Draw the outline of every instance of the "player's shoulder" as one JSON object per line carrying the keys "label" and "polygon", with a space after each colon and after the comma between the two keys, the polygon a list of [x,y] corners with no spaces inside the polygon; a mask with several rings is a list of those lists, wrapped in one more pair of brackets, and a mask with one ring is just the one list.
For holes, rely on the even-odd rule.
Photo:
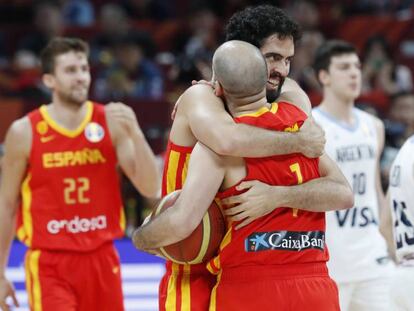
{"label": "player's shoulder", "polygon": [[184,92],[178,100],[179,102],[179,106],[185,106],[185,107],[189,106],[209,104],[211,105],[218,104],[222,105],[221,99],[216,96],[212,87],[208,85],[201,84],[193,85],[184,91]]}
{"label": "player's shoulder", "polygon": [[365,118],[371,120],[376,123],[383,123],[381,119],[378,117],[370,113],[359,108],[355,107],[356,108],[353,108],[355,113],[360,117]]}
{"label": "player's shoulder", "polygon": [[12,123],[9,128],[8,133],[9,133],[14,136],[23,137],[31,134],[31,124],[30,120],[28,116],[24,116],[24,117],[18,119],[12,122]]}
{"label": "player's shoulder", "polygon": [[28,116],[25,116],[12,122],[7,132],[5,142],[6,146],[14,146],[13,150],[15,149],[19,151],[29,152],[31,146],[32,134],[32,130],[30,121]]}

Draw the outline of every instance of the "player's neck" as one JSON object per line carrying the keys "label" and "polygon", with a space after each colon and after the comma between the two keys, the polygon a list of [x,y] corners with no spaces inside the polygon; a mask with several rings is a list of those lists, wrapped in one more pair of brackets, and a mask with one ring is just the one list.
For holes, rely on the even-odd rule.
{"label": "player's neck", "polygon": [[230,112],[233,117],[236,117],[240,115],[245,114],[252,113],[264,107],[270,108],[270,104],[267,101],[265,96],[263,92],[262,93],[247,97],[239,98],[226,97],[226,102]]}
{"label": "player's neck", "polygon": [[87,101],[80,105],[77,105],[73,103],[67,103],[63,101],[54,99],[52,103],[47,106],[47,111],[51,118],[60,125],[65,128],[69,130],[73,130],[78,128],[83,121],[86,115],[88,106]]}
{"label": "player's neck", "polygon": [[326,112],[332,116],[336,119],[351,125],[355,122],[353,114],[354,100],[346,99],[338,97],[334,93],[330,92],[324,92],[324,96],[322,101],[319,107],[322,111]]}

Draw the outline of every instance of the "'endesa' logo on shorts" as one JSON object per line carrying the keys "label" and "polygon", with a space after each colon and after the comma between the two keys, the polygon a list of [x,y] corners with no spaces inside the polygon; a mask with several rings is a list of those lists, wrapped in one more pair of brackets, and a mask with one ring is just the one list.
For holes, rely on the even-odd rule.
{"label": "'endesa' logo on shorts", "polygon": [[323,251],[325,247],[325,232],[321,231],[303,231],[299,232],[293,231],[274,231],[272,232],[256,232],[249,235],[245,241],[245,250],[248,252],[255,252],[267,250],[276,250],[299,251],[307,249],[317,249]]}
{"label": "'endesa' logo on shorts", "polygon": [[91,219],[85,218],[80,218],[79,216],[75,216],[72,220],[52,220],[48,222],[47,227],[47,231],[52,234],[58,234],[62,230],[66,231],[66,232],[75,234],[78,233],[83,233],[91,231],[100,230],[107,228],[107,220],[105,215],[98,215],[100,216],[89,218]]}

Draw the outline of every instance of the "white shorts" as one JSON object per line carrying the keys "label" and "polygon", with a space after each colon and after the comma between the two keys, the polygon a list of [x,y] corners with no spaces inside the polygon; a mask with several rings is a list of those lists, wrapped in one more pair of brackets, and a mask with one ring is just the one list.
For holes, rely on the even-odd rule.
{"label": "white shorts", "polygon": [[390,294],[390,287],[391,277],[387,276],[358,282],[341,283],[337,283],[339,291],[339,298],[341,311],[388,311],[392,310],[390,307],[391,303]]}
{"label": "white shorts", "polygon": [[390,310],[397,311],[410,311],[414,310],[414,297],[413,293],[414,289],[414,266],[408,267],[401,266],[397,266],[396,270],[391,280],[391,297],[392,309]]}

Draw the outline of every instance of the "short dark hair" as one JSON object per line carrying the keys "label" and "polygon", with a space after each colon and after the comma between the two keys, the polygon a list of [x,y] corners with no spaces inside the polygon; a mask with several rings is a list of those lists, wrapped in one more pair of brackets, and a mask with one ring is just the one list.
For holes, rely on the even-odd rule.
{"label": "short dark hair", "polygon": [[80,39],[76,38],[56,37],[49,41],[48,45],[41,51],[40,57],[42,72],[45,73],[53,73],[55,68],[55,58],[60,55],[72,51],[85,53],[87,56],[89,53],[89,45],[84,41]]}
{"label": "short dark hair", "polygon": [[316,75],[318,76],[320,71],[325,69],[327,72],[331,62],[332,57],[340,55],[353,53],[357,53],[356,48],[350,43],[345,41],[339,40],[331,40],[324,43],[316,50],[313,64],[313,68]]}
{"label": "short dark hair", "polygon": [[259,48],[263,45],[265,39],[274,34],[278,34],[279,38],[283,39],[291,36],[294,42],[300,39],[301,33],[299,25],[295,22],[282,10],[272,5],[260,5],[247,8],[234,14],[230,19],[226,27],[226,41],[233,40],[238,40],[245,41]]}

